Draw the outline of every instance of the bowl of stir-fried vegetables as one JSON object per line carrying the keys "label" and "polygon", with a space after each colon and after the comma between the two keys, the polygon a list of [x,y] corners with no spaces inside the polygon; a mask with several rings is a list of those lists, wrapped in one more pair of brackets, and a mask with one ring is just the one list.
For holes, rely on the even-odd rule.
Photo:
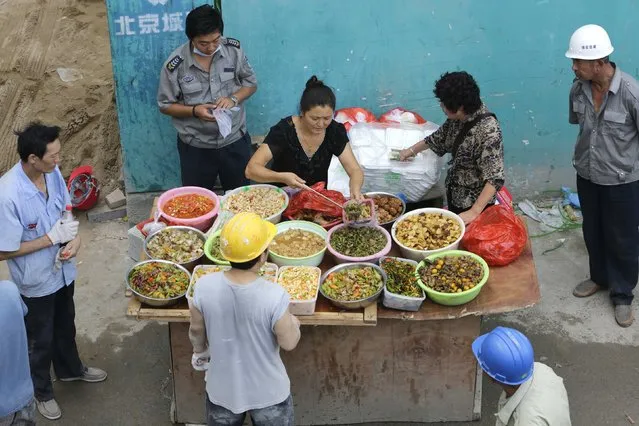
{"label": "bowl of stir-fried vegetables", "polygon": [[141,302],[154,307],[166,307],[174,304],[186,294],[190,281],[190,274],[185,268],[173,262],[161,260],[146,260],[133,265],[127,274],[127,286]]}
{"label": "bowl of stir-fried vegetables", "polygon": [[377,265],[370,263],[350,263],[338,265],[328,270],[322,277],[320,288],[320,293],[327,299],[336,306],[345,309],[357,309],[364,308],[376,302],[382,292],[387,279],[386,273]]}

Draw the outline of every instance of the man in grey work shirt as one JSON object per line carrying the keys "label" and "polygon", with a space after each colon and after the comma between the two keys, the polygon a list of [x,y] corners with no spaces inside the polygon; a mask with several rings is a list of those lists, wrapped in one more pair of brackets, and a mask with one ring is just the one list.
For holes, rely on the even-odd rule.
{"label": "man in grey work shirt", "polygon": [[[251,154],[251,140],[246,128],[246,115],[243,103],[258,89],[255,74],[242,49],[238,40],[222,37],[224,26],[220,11],[209,5],[203,5],[192,10],[187,16],[185,33],[190,40],[175,50],[165,62],[161,72],[157,100],[161,112],[171,116],[178,135],[177,147],[180,158],[182,184],[186,186],[197,186],[213,189],[219,174],[224,191],[249,184],[243,173]],[[232,126],[230,134],[223,138],[212,111],[217,108],[231,110]]]}
{"label": "man in grey work shirt", "polygon": [[639,270],[639,83],[608,60],[610,55],[614,51],[607,33],[601,26],[587,25],[580,28],[572,35],[566,56],[573,61],[572,68],[577,78],[570,91],[569,120],[571,124],[579,124],[579,132],[573,160],[573,164],[577,172],[577,185],[583,216],[583,235],[589,255],[590,278],[578,284],[572,293],[578,297],[587,297],[602,289],[608,289],[615,308],[615,319],[621,327],[629,327],[634,319],[631,304]]}

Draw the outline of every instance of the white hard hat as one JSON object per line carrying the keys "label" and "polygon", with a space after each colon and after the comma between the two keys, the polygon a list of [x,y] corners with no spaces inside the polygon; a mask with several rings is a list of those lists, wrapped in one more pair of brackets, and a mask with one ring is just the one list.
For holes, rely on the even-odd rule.
{"label": "white hard hat", "polygon": [[590,24],[578,28],[571,36],[569,44],[569,48],[565,55],[567,57],[573,59],[594,60],[604,58],[610,55],[614,50],[609,37],[605,29],[598,25]]}

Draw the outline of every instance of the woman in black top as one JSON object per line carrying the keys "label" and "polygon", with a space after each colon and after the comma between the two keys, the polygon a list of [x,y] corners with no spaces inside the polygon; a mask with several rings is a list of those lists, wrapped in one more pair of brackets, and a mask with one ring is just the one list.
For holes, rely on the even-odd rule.
{"label": "woman in black top", "polygon": [[[250,160],[245,171],[246,177],[254,181],[264,183],[278,183],[297,188],[309,186],[321,181],[327,182],[328,169],[333,155],[337,156],[350,178],[350,197],[362,200],[361,188],[363,183],[363,173],[352,151],[344,125],[333,120],[336,101],[333,91],[314,76],[308,80],[300,102],[300,115],[287,117],[271,128],[263,143]],[[265,166],[271,161],[270,169]]]}

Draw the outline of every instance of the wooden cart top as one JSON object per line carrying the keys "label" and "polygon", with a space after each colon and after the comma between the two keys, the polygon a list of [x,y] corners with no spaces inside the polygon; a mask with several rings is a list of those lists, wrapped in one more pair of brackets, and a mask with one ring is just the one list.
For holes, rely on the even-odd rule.
{"label": "wooden cart top", "polygon": [[[509,312],[530,307],[539,302],[540,292],[530,239],[521,255],[515,262],[503,267],[491,267],[489,278],[476,299],[464,305],[448,307],[437,304],[427,298],[418,312],[410,312],[388,309],[381,304],[354,311],[344,311],[337,308],[319,294],[315,314],[310,316],[299,316],[301,324],[309,325],[375,326],[378,318],[417,321],[454,319],[472,315],[488,315]],[[184,300],[174,306],[165,308],[153,308],[141,303],[135,298],[131,296],[127,310],[127,316],[141,319],[174,322],[188,322],[190,318],[187,302]],[[328,253],[320,266],[323,272],[335,265],[332,256]],[[401,257],[399,249],[394,245],[389,255]]]}

